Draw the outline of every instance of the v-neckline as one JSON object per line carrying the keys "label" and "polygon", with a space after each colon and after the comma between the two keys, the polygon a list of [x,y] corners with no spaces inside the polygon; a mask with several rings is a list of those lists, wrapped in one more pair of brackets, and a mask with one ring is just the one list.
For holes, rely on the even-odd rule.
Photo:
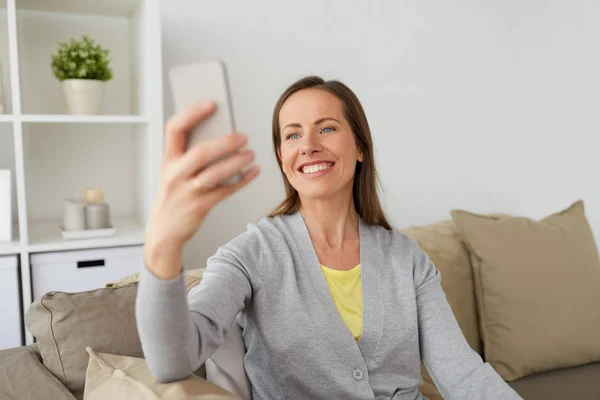
{"label": "v-neckline", "polygon": [[359,257],[361,268],[361,280],[363,304],[363,328],[358,342],[353,336],[336,307],[311,238],[304,220],[300,212],[291,216],[299,234],[295,239],[299,242],[301,256],[303,260],[303,266],[310,275],[317,295],[328,320],[331,321],[331,331],[338,338],[345,341],[349,346],[357,346],[364,357],[366,348],[375,351],[380,338],[383,319],[378,267],[372,263],[372,253],[376,247],[368,227],[359,216]]}

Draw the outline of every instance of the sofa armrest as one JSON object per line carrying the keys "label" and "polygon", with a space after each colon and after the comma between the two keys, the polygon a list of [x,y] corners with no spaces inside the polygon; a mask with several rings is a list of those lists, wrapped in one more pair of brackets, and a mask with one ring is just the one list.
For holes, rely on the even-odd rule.
{"label": "sofa armrest", "polygon": [[0,351],[0,398],[8,400],[35,400],[39,399],[52,400],[75,400],[74,396],[43,365],[36,344],[33,345]]}

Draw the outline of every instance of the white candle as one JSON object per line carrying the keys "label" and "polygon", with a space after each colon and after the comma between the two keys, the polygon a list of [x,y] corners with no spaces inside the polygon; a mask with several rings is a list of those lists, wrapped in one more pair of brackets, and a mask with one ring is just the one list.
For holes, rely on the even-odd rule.
{"label": "white candle", "polygon": [[78,230],[82,230],[86,229],[85,206],[86,208],[85,202],[81,199],[64,199],[64,207],[63,230],[68,231]]}

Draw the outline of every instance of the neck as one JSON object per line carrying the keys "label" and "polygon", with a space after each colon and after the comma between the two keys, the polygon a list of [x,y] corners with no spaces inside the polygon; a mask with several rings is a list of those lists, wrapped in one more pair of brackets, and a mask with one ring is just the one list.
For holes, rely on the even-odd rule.
{"label": "neck", "polygon": [[355,209],[352,194],[343,193],[345,194],[333,198],[323,199],[301,199],[300,212],[304,220],[312,240],[317,241],[324,244],[328,247],[340,247],[347,239],[357,239],[359,235],[358,228],[358,214]]}

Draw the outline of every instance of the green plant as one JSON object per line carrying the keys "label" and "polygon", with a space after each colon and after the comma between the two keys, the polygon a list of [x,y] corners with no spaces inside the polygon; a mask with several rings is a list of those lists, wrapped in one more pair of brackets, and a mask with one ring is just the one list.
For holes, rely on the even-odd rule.
{"label": "green plant", "polygon": [[62,81],[66,79],[90,79],[106,81],[112,78],[113,72],[110,66],[109,50],[103,48],[87,35],[83,35],[82,40],[77,40],[72,38],[67,42],[58,43],[57,53],[51,56],[52,61],[51,66],[53,74],[58,80]]}

